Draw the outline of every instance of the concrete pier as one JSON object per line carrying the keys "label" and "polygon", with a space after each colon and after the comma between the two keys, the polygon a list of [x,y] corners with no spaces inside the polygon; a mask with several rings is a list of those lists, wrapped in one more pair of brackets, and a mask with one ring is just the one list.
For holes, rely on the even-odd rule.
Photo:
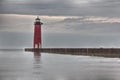
{"label": "concrete pier", "polygon": [[79,55],[92,56],[107,57],[113,57],[120,58],[120,48],[25,48],[25,51],[36,52],[52,53],[59,54],[64,54]]}

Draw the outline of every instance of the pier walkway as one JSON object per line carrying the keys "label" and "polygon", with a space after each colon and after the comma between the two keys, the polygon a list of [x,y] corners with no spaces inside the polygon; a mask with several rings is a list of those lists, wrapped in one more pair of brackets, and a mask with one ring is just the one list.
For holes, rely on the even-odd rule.
{"label": "pier walkway", "polygon": [[52,53],[59,54],[64,54],[77,55],[92,56],[107,57],[113,57],[120,58],[120,48],[25,48],[25,51],[36,52]]}

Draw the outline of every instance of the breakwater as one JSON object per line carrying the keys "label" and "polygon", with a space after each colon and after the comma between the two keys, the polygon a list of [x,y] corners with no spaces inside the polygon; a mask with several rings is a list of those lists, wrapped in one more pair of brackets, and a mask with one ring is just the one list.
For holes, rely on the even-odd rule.
{"label": "breakwater", "polygon": [[36,52],[42,52],[49,53],[64,54],[79,55],[92,56],[107,57],[115,57],[120,58],[120,48],[25,48],[25,51]]}

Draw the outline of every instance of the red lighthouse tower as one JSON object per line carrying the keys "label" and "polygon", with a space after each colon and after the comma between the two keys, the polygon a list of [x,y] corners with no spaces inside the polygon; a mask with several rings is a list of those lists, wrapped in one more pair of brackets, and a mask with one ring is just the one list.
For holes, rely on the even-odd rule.
{"label": "red lighthouse tower", "polygon": [[41,25],[44,23],[40,22],[40,20],[38,16],[35,20],[34,26],[35,24],[34,29],[34,48],[42,48],[42,44],[41,35]]}

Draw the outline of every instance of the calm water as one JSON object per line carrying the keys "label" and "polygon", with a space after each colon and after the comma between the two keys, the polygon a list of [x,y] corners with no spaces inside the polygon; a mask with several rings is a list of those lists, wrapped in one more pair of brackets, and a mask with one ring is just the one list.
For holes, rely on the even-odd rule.
{"label": "calm water", "polygon": [[0,51],[0,80],[120,80],[120,59],[116,58],[109,58],[95,57],[83,56],[65,55],[57,54],[41,53],[41,55],[40,57],[36,55],[35,57],[34,54],[30,52],[18,51]]}

